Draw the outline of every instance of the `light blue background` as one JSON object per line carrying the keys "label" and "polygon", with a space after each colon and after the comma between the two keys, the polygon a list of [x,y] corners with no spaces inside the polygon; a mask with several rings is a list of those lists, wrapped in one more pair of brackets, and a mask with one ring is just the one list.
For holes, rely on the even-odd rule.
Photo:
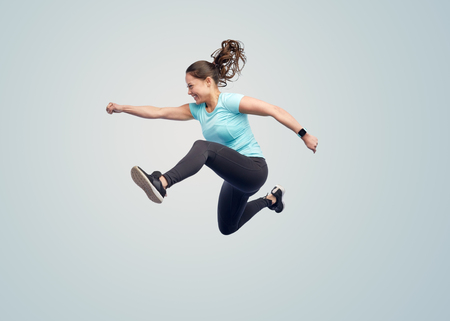
{"label": "light blue background", "polygon": [[[0,6],[0,139],[1,155],[0,178],[0,318],[4,320],[449,320],[449,165],[450,6],[448,1],[229,1],[46,1],[2,2]],[[219,234],[216,219],[217,196],[222,182],[207,168],[171,189],[162,206],[151,203],[131,179],[129,171],[136,164],[148,170],[169,170],[189,149],[194,140],[202,138],[198,121],[180,122],[141,119],[124,114],[109,115],[104,111],[109,101],[133,105],[177,106],[190,102],[184,79],[185,68],[196,60],[211,60],[210,55],[227,38],[242,40],[249,60],[239,80],[223,90],[248,95],[283,107],[320,140],[317,154],[310,152],[299,138],[273,119],[253,116],[249,120],[269,165],[269,178],[258,197],[279,183],[286,187],[286,209],[280,216],[266,209],[231,237]]]}

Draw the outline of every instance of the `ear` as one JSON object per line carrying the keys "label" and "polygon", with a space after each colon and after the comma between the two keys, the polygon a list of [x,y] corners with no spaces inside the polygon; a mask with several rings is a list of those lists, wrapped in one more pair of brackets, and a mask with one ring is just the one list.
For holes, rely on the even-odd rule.
{"label": "ear", "polygon": [[207,86],[210,86],[212,83],[212,78],[210,77],[208,77],[205,79]]}

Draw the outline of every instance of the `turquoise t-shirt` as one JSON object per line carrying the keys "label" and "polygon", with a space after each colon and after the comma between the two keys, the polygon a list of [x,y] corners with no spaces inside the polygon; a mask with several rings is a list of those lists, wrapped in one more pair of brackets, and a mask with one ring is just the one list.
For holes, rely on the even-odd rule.
{"label": "turquoise t-shirt", "polygon": [[206,111],[206,104],[204,103],[198,105],[194,103],[189,104],[190,110],[194,118],[200,122],[202,129],[203,135],[207,141],[219,143],[233,149],[242,154],[249,157],[264,157],[258,143],[257,143],[251,130],[247,115],[239,112],[239,104],[244,95],[232,93],[221,93],[216,107],[211,114]]}

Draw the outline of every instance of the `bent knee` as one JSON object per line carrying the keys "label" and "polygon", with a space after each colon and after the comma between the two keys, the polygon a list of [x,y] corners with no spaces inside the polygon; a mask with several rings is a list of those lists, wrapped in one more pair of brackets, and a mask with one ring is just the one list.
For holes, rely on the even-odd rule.
{"label": "bent knee", "polygon": [[198,140],[194,142],[193,146],[195,146],[204,145],[208,143],[207,141],[203,140]]}
{"label": "bent knee", "polygon": [[224,235],[228,235],[232,234],[238,230],[238,228],[229,226],[225,224],[220,224],[219,222],[219,228],[220,232]]}
{"label": "bent knee", "polygon": [[195,141],[191,149],[191,150],[195,150],[197,152],[201,153],[207,150],[208,150],[209,142],[204,140],[198,140],[196,141]]}

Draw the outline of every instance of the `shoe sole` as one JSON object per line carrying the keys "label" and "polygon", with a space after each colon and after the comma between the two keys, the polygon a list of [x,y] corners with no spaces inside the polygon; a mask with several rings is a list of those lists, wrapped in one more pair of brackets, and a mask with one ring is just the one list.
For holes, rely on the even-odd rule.
{"label": "shoe sole", "polygon": [[282,192],[282,199],[281,204],[282,202],[283,206],[282,210],[278,212],[276,210],[276,213],[280,213],[284,210],[286,206],[285,207],[285,203],[283,199],[285,192],[285,188],[280,185],[276,185],[274,189],[279,188]]}
{"label": "shoe sole", "polygon": [[131,175],[133,180],[140,188],[144,190],[150,200],[154,202],[159,204],[163,202],[163,198],[159,192],[151,183],[145,174],[136,166],[134,166],[131,170]]}

